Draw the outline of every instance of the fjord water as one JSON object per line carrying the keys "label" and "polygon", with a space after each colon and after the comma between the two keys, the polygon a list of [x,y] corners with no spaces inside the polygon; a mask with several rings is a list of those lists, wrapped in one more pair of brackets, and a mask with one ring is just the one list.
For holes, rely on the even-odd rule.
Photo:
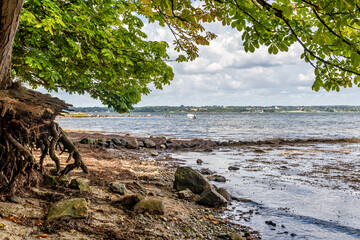
{"label": "fjord water", "polygon": [[[186,164],[198,169],[207,168],[227,178],[227,183],[214,183],[219,187],[226,187],[231,195],[239,199],[230,205],[224,215],[233,221],[250,226],[259,231],[264,239],[360,239],[360,143],[341,142],[334,144],[319,143],[288,145],[265,145],[230,148],[225,147],[213,152],[189,152],[173,154],[173,157],[186,160]],[[170,137],[187,138],[200,137],[221,140],[255,140],[273,138],[360,138],[360,113],[265,113],[263,114],[198,114],[198,119],[188,120],[185,114],[176,114],[166,118],[161,114],[145,117],[86,118],[80,119],[58,119],[59,124],[66,129],[81,129],[114,133],[129,133],[136,136],[163,135]],[[236,171],[228,170],[228,166],[236,166],[240,169]],[[204,164],[199,167],[196,163],[196,159],[202,159]]]}
{"label": "fjord water", "polygon": [[[132,117],[98,118],[83,118],[59,119],[57,120],[64,129],[82,129],[98,131],[103,131],[109,133],[128,133],[136,135],[164,135],[183,138],[199,137],[215,139],[256,140],[260,139],[278,137],[285,138],[318,138],[360,137],[360,113],[263,113],[235,114],[237,113],[217,114],[213,113],[205,114],[197,114],[198,119],[194,120],[188,120],[185,114],[173,114],[172,117],[164,117],[164,114],[159,114],[150,113],[153,117]],[[145,116],[149,113],[137,113]],[[134,112],[131,116],[135,116]]]}

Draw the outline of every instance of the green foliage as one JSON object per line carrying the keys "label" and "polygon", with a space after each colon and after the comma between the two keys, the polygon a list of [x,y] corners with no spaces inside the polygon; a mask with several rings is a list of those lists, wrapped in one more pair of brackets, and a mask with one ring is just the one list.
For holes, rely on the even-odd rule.
{"label": "green foliage", "polygon": [[350,87],[354,84],[360,87],[360,2],[352,0],[276,0],[272,1],[258,0],[245,0],[241,1],[233,0],[204,0],[204,8],[213,13],[213,21],[218,20],[222,21],[223,25],[230,25],[243,33],[244,50],[253,52],[262,45],[267,45],[269,54],[276,54],[281,51],[286,52],[290,46],[296,43],[301,45],[305,51],[300,57],[313,66],[316,77],[312,88],[317,91],[322,88],[328,91],[333,90],[340,91],[340,87]]}
{"label": "green foliage", "polygon": [[26,0],[21,15],[20,25],[15,39],[13,54],[13,73],[22,81],[29,83],[32,87],[43,86],[48,90],[54,90],[63,89],[70,93],[89,93],[91,97],[100,99],[103,103],[120,112],[126,111],[141,99],[141,95],[150,93],[148,86],[151,82],[157,88],[161,89],[164,84],[168,84],[173,78],[172,69],[164,62],[168,57],[166,50],[168,44],[164,42],[145,41],[146,35],[141,30],[143,23],[138,17],[133,14],[136,9],[135,5],[129,1],[114,0],[68,1],[34,0]]}
{"label": "green foliage", "polygon": [[172,69],[165,62],[168,58],[166,51],[168,46],[166,42],[146,41],[146,35],[141,30],[143,23],[138,16],[142,15],[152,22],[156,21],[162,26],[166,26],[173,32],[175,49],[180,53],[176,60],[180,62],[195,59],[198,55],[198,45],[208,45],[210,40],[215,38],[214,33],[206,32],[202,24],[217,21],[243,32],[242,38],[245,51],[255,52],[261,45],[267,46],[270,54],[288,51],[290,47],[296,43],[301,45],[305,52],[300,57],[313,66],[316,77],[312,88],[317,91],[321,88],[339,91],[341,87],[360,86],[360,4],[353,0],[276,0],[272,1],[260,0],[202,0],[198,1],[184,0],[72,0],[68,1],[56,0],[25,0],[19,28],[14,45],[13,56],[13,74],[22,81],[29,83],[32,87],[43,86],[49,90],[63,89],[70,93],[87,93],[120,112],[127,111],[141,99],[141,95],[149,93],[148,85],[152,83],[159,89],[173,79]]}

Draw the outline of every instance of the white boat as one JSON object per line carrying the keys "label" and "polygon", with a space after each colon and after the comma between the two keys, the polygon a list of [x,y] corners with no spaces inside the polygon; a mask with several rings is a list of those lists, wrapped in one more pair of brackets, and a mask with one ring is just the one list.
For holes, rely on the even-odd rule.
{"label": "white boat", "polygon": [[198,117],[194,114],[187,114],[188,119],[195,119]]}

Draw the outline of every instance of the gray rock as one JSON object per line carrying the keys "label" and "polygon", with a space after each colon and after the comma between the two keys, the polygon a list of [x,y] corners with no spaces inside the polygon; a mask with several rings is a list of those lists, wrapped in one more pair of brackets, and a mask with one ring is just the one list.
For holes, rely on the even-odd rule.
{"label": "gray rock", "polygon": [[108,140],[107,142],[106,140],[106,145],[107,143],[106,147],[112,149],[116,148],[115,147],[115,144],[111,141],[113,140]]}
{"label": "gray rock", "polygon": [[145,213],[145,212],[153,214],[159,214],[161,215],[165,213],[165,209],[164,206],[163,201],[161,198],[155,197],[148,197],[150,198],[146,198],[137,203],[134,207],[134,211],[138,213]]}
{"label": "gray rock", "polygon": [[210,181],[222,182],[226,182],[226,178],[224,176],[218,175],[211,175],[207,177]]}
{"label": "gray rock", "polygon": [[127,140],[127,144],[126,147],[130,149],[137,149],[139,147],[138,142],[136,138],[131,138]]}
{"label": "gray rock", "polygon": [[128,209],[132,209],[135,205],[143,199],[145,198],[142,195],[138,194],[128,194],[130,195],[126,195],[120,200],[120,204],[126,208]]}
{"label": "gray rock", "polygon": [[121,141],[120,140],[116,138],[112,138],[111,140],[114,145],[119,146],[123,146]]}
{"label": "gray rock", "polygon": [[231,201],[232,199],[230,195],[226,189],[224,188],[219,188],[215,190],[224,197],[227,201]]}
{"label": "gray rock", "polygon": [[236,171],[234,170],[239,170],[240,168],[236,166],[230,166],[229,165],[228,170]]}
{"label": "gray rock", "polygon": [[125,139],[120,139],[121,145],[125,147],[127,146],[128,141]]}
{"label": "gray rock", "polygon": [[79,179],[72,179],[70,184],[69,187],[73,189],[76,189],[82,191],[92,192],[92,190],[88,184],[83,180],[78,178]]}
{"label": "gray rock", "polygon": [[201,168],[201,172],[200,170],[201,174],[206,175],[212,175],[216,172],[214,172],[207,168],[203,168],[202,170]]}
{"label": "gray rock", "polygon": [[83,144],[94,144],[95,142],[93,139],[89,138],[84,138],[80,140],[80,143]]}
{"label": "gray rock", "polygon": [[198,198],[197,196],[196,202],[199,204],[211,207],[215,207],[228,204],[227,203],[227,200],[221,195],[213,188],[209,188],[205,190],[204,190]]}
{"label": "gray rock", "polygon": [[182,199],[188,199],[193,197],[194,196],[193,192],[190,191],[192,190],[186,189],[178,192],[178,197]]}
{"label": "gray rock", "polygon": [[138,141],[139,148],[140,147],[144,147],[145,145],[144,146],[144,141],[140,141],[142,140]]}
{"label": "gray rock", "polygon": [[115,182],[111,183],[111,184],[110,188],[112,192],[117,193],[121,195],[124,195],[126,190],[126,188],[125,184],[123,184],[118,182]]}
{"label": "gray rock", "polygon": [[201,193],[206,189],[211,187],[212,185],[205,177],[198,172],[193,169],[189,167],[178,167],[175,174],[175,178],[173,188],[179,191],[187,189],[191,190],[192,192],[197,194]]}
{"label": "gray rock", "polygon": [[155,148],[156,146],[155,142],[149,139],[145,139],[144,142],[145,147],[148,148]]}
{"label": "gray rock", "polygon": [[73,199],[69,199],[57,202],[56,202],[50,207],[47,218],[49,220],[53,219],[74,218],[84,218],[88,217],[88,206],[86,200],[83,198],[77,198]]}

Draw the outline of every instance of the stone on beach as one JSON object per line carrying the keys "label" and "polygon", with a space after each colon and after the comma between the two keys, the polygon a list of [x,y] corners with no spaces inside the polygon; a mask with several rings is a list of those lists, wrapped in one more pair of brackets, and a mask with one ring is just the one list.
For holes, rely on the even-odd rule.
{"label": "stone on beach", "polygon": [[57,176],[45,175],[44,176],[44,185],[49,186],[68,186],[68,181],[66,176],[63,177],[63,179],[59,179]]}
{"label": "stone on beach", "polygon": [[118,139],[116,138],[112,138],[111,140],[114,145],[118,146],[122,146],[122,142]]}
{"label": "stone on beach", "polygon": [[202,170],[201,168],[201,172],[200,170],[201,174],[206,175],[212,175],[216,172],[210,170],[209,168],[203,168]]}
{"label": "stone on beach", "polygon": [[145,147],[144,141],[140,140],[138,140],[138,143],[139,147]]}
{"label": "stone on beach", "polygon": [[239,170],[240,168],[236,166],[230,166],[229,165],[228,170],[236,171],[234,170]]}
{"label": "stone on beach", "polygon": [[138,194],[128,194],[130,195],[125,195],[124,197],[119,200],[121,201],[119,201],[121,205],[128,209],[132,209],[135,205],[143,199],[145,198],[142,195]]}
{"label": "stone on beach", "polygon": [[232,200],[231,196],[225,188],[219,188],[215,190],[224,197],[227,201],[231,201]]}
{"label": "stone on beach", "polygon": [[220,194],[213,188],[208,188],[201,193],[201,195],[196,198],[196,201],[197,203],[205,206],[214,207],[225,205],[226,205],[228,201]]}
{"label": "stone on beach", "polygon": [[211,176],[207,176],[207,177],[210,181],[221,182],[226,182],[226,178],[224,176],[218,175],[209,175]]}
{"label": "stone on beach", "polygon": [[163,201],[161,198],[155,197],[149,197],[147,198],[146,198],[137,203],[134,207],[134,211],[138,213],[143,213],[147,212],[153,214],[157,214],[161,215],[165,213],[165,209],[164,206]]}
{"label": "stone on beach", "polygon": [[191,190],[194,193],[198,194],[202,193],[205,189],[212,187],[212,185],[205,177],[195,170],[190,167],[178,167],[175,173],[175,178],[173,188],[179,191],[187,189]]}
{"label": "stone on beach", "polygon": [[138,142],[136,138],[130,138],[127,140],[127,144],[126,147],[130,149],[137,149],[139,147]]}
{"label": "stone on beach", "polygon": [[82,191],[92,192],[92,190],[88,184],[82,179],[76,178],[78,179],[72,179],[70,184],[69,187],[73,189],[76,189]]}
{"label": "stone on beach", "polygon": [[74,218],[86,218],[88,215],[88,206],[86,200],[83,198],[77,198],[73,199],[69,199],[57,202],[56,202],[50,207],[47,218],[49,220],[53,219]]}
{"label": "stone on beach", "polygon": [[126,191],[126,187],[125,184],[124,184],[117,182],[113,182],[112,184],[111,182],[110,188],[112,192],[117,193],[121,195],[124,195]]}
{"label": "stone on beach", "polygon": [[193,197],[194,195],[194,194],[191,190],[187,189],[183,190],[178,192],[178,197],[182,199],[188,199]]}
{"label": "stone on beach", "polygon": [[83,144],[94,144],[95,142],[95,140],[91,138],[84,138],[80,140],[80,143]]}
{"label": "stone on beach", "polygon": [[156,146],[155,142],[149,139],[145,139],[144,142],[145,147],[148,148],[155,148]]}

